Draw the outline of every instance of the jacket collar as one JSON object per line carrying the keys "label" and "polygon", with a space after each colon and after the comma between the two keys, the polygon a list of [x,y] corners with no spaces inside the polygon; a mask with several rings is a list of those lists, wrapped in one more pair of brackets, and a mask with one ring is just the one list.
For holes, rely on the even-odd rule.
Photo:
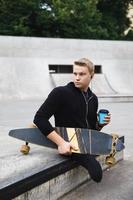
{"label": "jacket collar", "polygon": [[[69,87],[74,90],[76,90],[82,93],[82,91],[78,88],[76,88],[73,82],[69,82],[67,85],[67,87]],[[93,94],[90,88],[88,86],[88,90],[87,91],[89,96],[92,96]]]}

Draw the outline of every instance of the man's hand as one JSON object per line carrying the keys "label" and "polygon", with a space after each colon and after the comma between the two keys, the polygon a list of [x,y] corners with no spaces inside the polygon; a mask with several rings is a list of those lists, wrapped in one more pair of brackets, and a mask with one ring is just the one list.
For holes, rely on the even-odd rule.
{"label": "man's hand", "polygon": [[77,148],[70,142],[65,141],[59,134],[54,131],[52,131],[47,137],[52,141],[57,144],[58,148],[59,155],[60,154],[66,155],[70,155],[72,154],[71,150],[72,152],[72,149],[76,151],[79,149]]}
{"label": "man's hand", "polygon": [[65,142],[61,142],[63,143],[59,145],[58,148],[59,154],[67,155],[71,155],[72,153],[72,149],[76,151],[78,150],[76,147],[69,142],[63,141]]}
{"label": "man's hand", "polygon": [[111,120],[111,114],[110,113],[104,117],[104,123],[103,124],[99,124],[98,122],[98,128],[96,129],[100,131],[104,126],[105,126],[109,124]]}
{"label": "man's hand", "polygon": [[110,113],[104,117],[104,123],[105,121],[104,126],[110,123],[111,119],[111,114]]}

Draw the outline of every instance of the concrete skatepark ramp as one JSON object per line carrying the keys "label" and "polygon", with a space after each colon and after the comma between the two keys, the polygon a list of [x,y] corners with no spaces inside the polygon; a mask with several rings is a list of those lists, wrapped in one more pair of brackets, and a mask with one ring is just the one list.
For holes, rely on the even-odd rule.
{"label": "concrete skatepark ramp", "polygon": [[118,93],[111,87],[111,86],[107,79],[106,75],[104,74],[95,74],[91,82],[91,87],[92,91],[98,95],[114,95]]}
{"label": "concrete skatepark ramp", "polygon": [[133,60],[129,60],[123,59],[125,60],[121,60],[118,64],[117,62],[114,64],[110,63],[110,70],[105,69],[106,76],[108,77],[108,80],[111,84],[112,88],[114,88],[117,93],[120,94],[125,94],[129,95],[129,94],[133,95],[133,77],[132,79],[133,73]]}
{"label": "concrete skatepark ramp", "polygon": [[73,61],[79,58],[84,57],[88,57],[93,60],[94,64],[102,66],[102,74],[95,74],[94,78],[91,85],[93,91],[99,96],[133,96],[133,81],[132,77],[133,73],[133,57],[132,59],[133,51],[133,42],[117,41],[109,41],[87,40],[65,39],[39,38],[21,37],[0,36],[0,47],[1,45],[0,54],[0,100],[7,99],[44,99],[54,86],[63,85],[72,80],[71,75],[58,73],[59,74],[50,74],[49,65],[53,64],[68,65],[73,64]]}
{"label": "concrete skatepark ramp", "polygon": [[[94,93],[96,93],[98,95],[112,95],[117,93],[111,86],[108,81],[105,75],[103,74],[95,74],[91,82],[90,87]],[[67,84],[70,81],[72,81],[72,74],[51,74],[51,77],[53,84],[54,87]]]}

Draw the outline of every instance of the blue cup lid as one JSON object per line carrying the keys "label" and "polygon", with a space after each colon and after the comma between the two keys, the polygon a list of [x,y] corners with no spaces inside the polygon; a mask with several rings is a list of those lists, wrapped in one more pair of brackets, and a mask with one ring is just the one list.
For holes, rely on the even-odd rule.
{"label": "blue cup lid", "polygon": [[105,109],[101,109],[100,108],[99,113],[107,113],[108,115],[109,111]]}

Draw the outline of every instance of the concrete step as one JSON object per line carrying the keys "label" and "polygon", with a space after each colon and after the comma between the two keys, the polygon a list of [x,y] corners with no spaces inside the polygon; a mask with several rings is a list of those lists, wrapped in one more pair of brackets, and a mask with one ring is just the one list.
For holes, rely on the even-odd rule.
{"label": "concrete step", "polygon": [[[8,181],[4,184],[4,180],[3,179],[2,185],[3,185],[0,190],[0,199],[4,200],[8,199],[19,200],[34,200],[32,199],[41,200],[45,199],[50,200],[56,200],[61,197],[78,187],[82,184],[86,182],[91,180],[89,175],[88,174],[87,170],[80,166],[76,166],[78,165],[67,158],[62,157],[53,151],[49,154],[48,163],[43,166],[42,170],[38,170],[38,172],[30,174],[32,170],[33,172],[33,167],[28,167],[29,172],[28,172],[24,171],[18,174],[10,174],[10,177],[8,177]],[[100,156],[96,158],[99,160],[103,170],[107,169],[108,167],[105,163],[105,157],[107,156]],[[117,162],[123,159],[123,151],[118,153],[117,153],[115,157]],[[20,159],[16,160],[15,166],[19,166],[17,165],[20,164]],[[56,158],[52,162],[53,157]],[[49,152],[45,151],[46,155]],[[13,181],[13,176],[15,176],[14,179],[15,181]],[[27,177],[24,175],[27,173]],[[40,155],[38,154],[39,158],[41,154]],[[43,154],[45,156],[44,151]],[[23,159],[25,158],[20,158]],[[15,179],[16,176],[16,180]]]}

